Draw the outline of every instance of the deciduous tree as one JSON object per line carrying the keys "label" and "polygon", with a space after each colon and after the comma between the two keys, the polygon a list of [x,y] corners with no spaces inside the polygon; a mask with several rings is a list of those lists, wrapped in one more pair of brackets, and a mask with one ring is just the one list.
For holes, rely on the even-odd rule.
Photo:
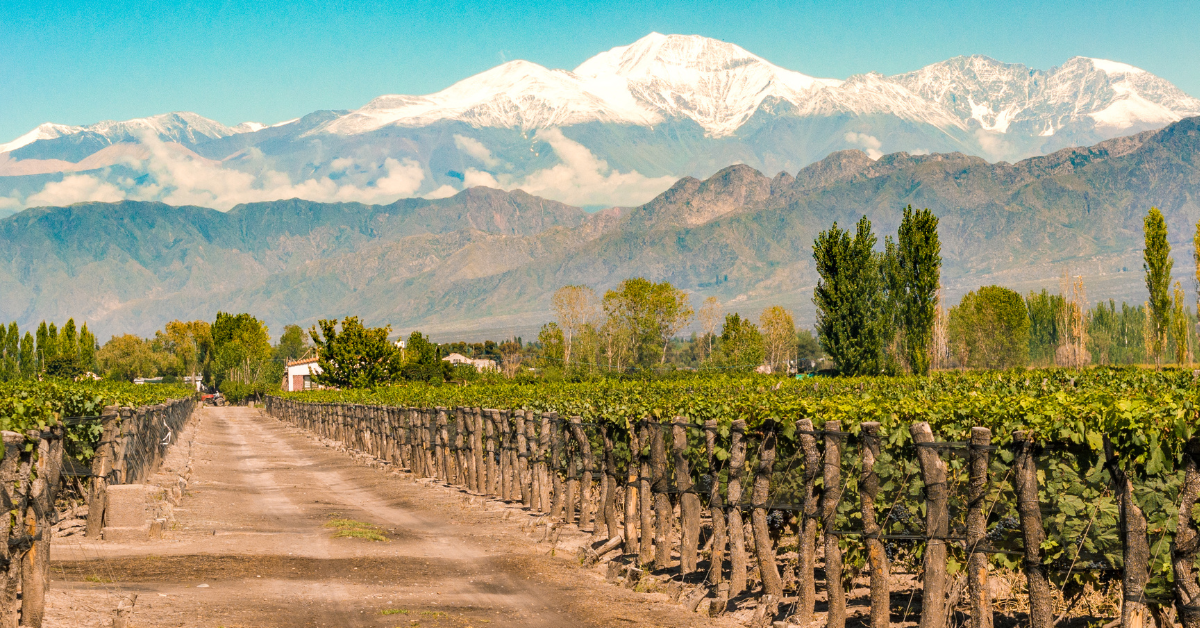
{"label": "deciduous tree", "polygon": [[1028,363],[1029,347],[1029,321],[1024,301],[1019,294],[1009,289],[998,286],[985,286],[964,296],[961,303],[950,310],[950,335],[959,363],[974,368],[1001,369],[1024,366]]}
{"label": "deciduous tree", "polygon": [[559,288],[552,297],[552,306],[555,312],[557,323],[563,337],[563,367],[571,363],[573,342],[595,314],[595,293],[591,288],[581,285],[569,285]]}
{"label": "deciduous tree", "polygon": [[724,366],[734,369],[753,370],[762,364],[765,353],[763,339],[758,327],[736,313],[726,315],[720,338],[721,361]]}
{"label": "deciduous tree", "polygon": [[[390,327],[366,328],[355,315],[342,319],[340,333],[337,328],[337,319],[322,319],[309,333],[318,352],[318,365],[323,372],[312,378],[321,385],[342,388],[368,388],[393,381],[399,377],[403,366],[399,349],[389,341]],[[422,354],[422,348],[417,346],[415,353]]]}
{"label": "deciduous tree", "polygon": [[766,360],[771,367],[773,371],[786,371],[791,360],[795,359],[797,338],[795,326],[792,313],[780,306],[773,306],[764,310],[760,317],[759,327],[763,338]]}

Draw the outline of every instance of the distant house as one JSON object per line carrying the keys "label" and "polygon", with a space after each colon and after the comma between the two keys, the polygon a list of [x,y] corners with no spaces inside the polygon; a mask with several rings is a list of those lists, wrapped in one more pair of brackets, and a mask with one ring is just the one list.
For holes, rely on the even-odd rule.
{"label": "distant house", "polygon": [[316,387],[312,381],[312,376],[323,372],[317,363],[319,358],[313,357],[287,362],[285,378],[282,384],[283,390],[290,392],[308,390]]}
{"label": "distant house", "polygon": [[489,359],[472,359],[457,353],[452,353],[441,359],[444,361],[449,361],[452,365],[463,364],[474,366],[480,372],[489,370],[493,371],[498,370],[496,362]]}

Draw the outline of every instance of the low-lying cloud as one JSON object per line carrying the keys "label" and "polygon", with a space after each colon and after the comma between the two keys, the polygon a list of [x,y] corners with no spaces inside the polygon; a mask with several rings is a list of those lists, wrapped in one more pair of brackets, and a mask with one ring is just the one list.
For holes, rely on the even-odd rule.
{"label": "low-lying cloud", "polygon": [[[272,168],[269,159],[253,147],[228,162],[209,160],[179,145],[164,142],[152,134],[141,138],[139,151],[118,157],[103,169],[89,173],[66,173],[60,181],[49,182],[33,194],[0,197],[0,209],[67,205],[79,202],[113,202],[123,200],[159,201],[174,205],[195,205],[226,211],[239,204],[293,198],[322,202],[388,203],[418,194],[426,180],[424,167],[414,159],[390,157],[368,163],[343,156],[333,160],[316,176],[298,181]],[[513,166],[498,158],[479,140],[455,134],[455,146],[485,168],[468,168],[462,175],[463,187],[484,186],[507,190],[517,190],[578,206],[643,204],[675,183],[675,176],[647,177],[635,171],[619,172],[579,143],[568,138],[557,128],[539,130],[534,138],[551,146],[560,163],[525,175],[512,174]],[[427,198],[446,198],[460,191],[447,183],[423,195]]]}
{"label": "low-lying cloud", "polygon": [[561,163],[522,177],[506,174],[493,174],[473,168],[466,171],[463,179],[465,187],[486,186],[509,190],[520,189],[531,194],[574,205],[638,205],[648,201],[674,184],[677,178],[672,176],[649,178],[635,171],[623,173],[609,167],[606,161],[598,158],[583,145],[568,138],[557,128],[539,130],[534,137],[549,144]]}
{"label": "low-lying cloud", "polygon": [[[26,207],[49,205],[64,205],[85,201],[153,200],[175,205],[197,205],[225,211],[238,204],[292,198],[324,202],[388,203],[417,194],[425,177],[424,169],[414,160],[386,158],[382,162],[363,164],[347,158],[339,158],[330,164],[330,174],[338,177],[324,176],[293,182],[288,175],[268,168],[257,169],[254,173],[237,170],[166,143],[151,135],[141,139],[149,154],[145,159],[129,158],[118,164],[145,175],[137,179],[87,174],[71,174],[56,182],[49,182],[39,191],[23,199],[8,197],[8,203]],[[262,159],[252,151],[247,158],[251,163]]]}
{"label": "low-lying cloud", "polygon": [[863,133],[848,132],[844,136],[844,140],[863,149],[871,160],[878,160],[883,154],[881,150],[882,144],[880,140],[874,136]]}

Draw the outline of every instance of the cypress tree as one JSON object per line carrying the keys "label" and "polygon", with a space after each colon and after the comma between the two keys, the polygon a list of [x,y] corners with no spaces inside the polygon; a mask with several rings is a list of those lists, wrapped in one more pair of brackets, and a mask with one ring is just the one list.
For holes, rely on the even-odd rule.
{"label": "cypress tree", "polygon": [[72,317],[62,328],[59,338],[59,353],[66,356],[75,357],[78,355],[78,345],[76,325]]}
{"label": "cypress tree", "polygon": [[908,363],[913,373],[923,375],[929,372],[933,329],[936,313],[938,288],[940,281],[940,241],[938,235],[938,218],[928,209],[914,211],[910,204],[905,210],[898,234],[898,266],[903,282],[900,302],[899,321],[903,328]]}
{"label": "cypress tree", "polygon": [[1167,230],[1162,212],[1152,206],[1144,220],[1144,236],[1145,240],[1144,257],[1145,280],[1149,295],[1150,320],[1146,328],[1153,333],[1153,338],[1146,338],[1146,345],[1154,357],[1156,367],[1160,367],[1162,354],[1169,326],[1171,313],[1171,298],[1169,287],[1173,261],[1170,256],[1170,246],[1167,239]]}
{"label": "cypress tree", "polygon": [[5,356],[5,368],[8,379],[16,379],[20,377],[20,351],[19,347],[20,339],[18,324],[14,321],[9,324],[6,336],[6,342],[4,350]]}
{"label": "cypress tree", "polygon": [[8,362],[6,353],[7,343],[7,326],[0,324],[0,381],[5,381],[10,379],[8,368]]}
{"label": "cypress tree", "polygon": [[85,322],[80,330],[79,345],[79,355],[81,367],[86,371],[96,372],[95,354],[97,348],[95,338],[88,328]]}
{"label": "cypress tree", "polygon": [[879,374],[882,364],[883,334],[882,324],[886,306],[879,256],[872,251],[877,239],[872,233],[870,221],[864,215],[857,224],[855,237],[851,239],[848,231],[840,229],[835,222],[831,229],[820,233],[812,246],[819,278],[813,300],[817,310],[817,326],[822,347],[836,362],[841,373],[851,375]]}
{"label": "cypress tree", "polygon": [[52,321],[48,327],[47,338],[47,342],[44,348],[38,347],[42,355],[43,362],[57,356],[59,352],[58,344],[58,329]]}
{"label": "cypress tree", "polygon": [[[48,330],[44,319],[36,330],[36,344],[34,348],[35,372],[40,372],[44,366],[45,354],[45,350],[48,344]],[[24,355],[22,358],[22,373],[24,374],[25,368]]]}
{"label": "cypress tree", "polygon": [[35,352],[35,344],[33,335],[29,332],[26,332],[20,343],[20,373],[23,378],[32,378],[36,376],[39,370],[39,366]]}

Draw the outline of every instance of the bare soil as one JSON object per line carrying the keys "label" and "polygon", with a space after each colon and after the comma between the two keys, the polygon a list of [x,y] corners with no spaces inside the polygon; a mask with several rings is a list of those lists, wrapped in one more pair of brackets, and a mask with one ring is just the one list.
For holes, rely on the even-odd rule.
{"label": "bare soil", "polygon": [[[536,543],[529,516],[521,507],[490,502],[404,474],[363,465],[345,452],[322,445],[290,427],[251,408],[205,408],[195,435],[193,479],[175,512],[176,524],[161,539],[122,544],[71,537],[53,541],[52,586],[47,602],[47,627],[111,626],[112,611],[127,593],[139,594],[130,624],[137,627],[236,627],[589,626],[734,626],[733,619],[710,620],[668,602],[665,595],[637,593],[606,582],[598,568],[584,569],[565,548]],[[337,517],[379,526],[387,541],[338,537],[326,524]]]}

